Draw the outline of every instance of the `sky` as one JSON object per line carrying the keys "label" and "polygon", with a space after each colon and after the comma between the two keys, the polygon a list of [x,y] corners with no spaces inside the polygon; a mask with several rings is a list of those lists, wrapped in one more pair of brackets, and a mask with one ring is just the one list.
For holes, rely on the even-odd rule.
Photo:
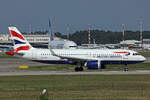
{"label": "sky", "polygon": [[150,30],[150,8],[149,3],[150,5],[150,0],[0,0],[0,32],[4,33],[8,32],[8,26],[14,26],[18,27],[21,31],[25,32],[36,31],[41,31],[48,30],[48,21],[50,17],[51,21],[54,15],[55,17],[55,32],[67,33],[66,32],[66,27],[68,23],[70,26],[70,32],[73,32],[81,30],[87,30],[88,28],[88,24],[92,25],[91,26],[91,29],[98,29],[116,31],[121,31],[122,29],[122,24],[125,24],[126,29],[129,30],[139,30],[139,23],[140,17],[142,18],[143,22],[143,30]]}

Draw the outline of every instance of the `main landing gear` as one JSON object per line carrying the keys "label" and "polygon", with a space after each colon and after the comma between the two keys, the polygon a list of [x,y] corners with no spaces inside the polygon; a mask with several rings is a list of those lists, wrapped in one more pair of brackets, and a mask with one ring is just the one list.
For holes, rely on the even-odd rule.
{"label": "main landing gear", "polygon": [[128,71],[128,67],[127,64],[125,64],[124,69],[125,73],[126,72]]}
{"label": "main landing gear", "polygon": [[82,64],[77,64],[77,67],[75,67],[75,72],[82,71],[84,70],[82,66]]}

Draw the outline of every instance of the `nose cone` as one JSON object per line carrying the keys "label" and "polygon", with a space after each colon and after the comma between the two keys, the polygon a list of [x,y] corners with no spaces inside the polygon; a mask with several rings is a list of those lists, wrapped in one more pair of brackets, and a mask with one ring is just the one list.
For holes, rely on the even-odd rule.
{"label": "nose cone", "polygon": [[141,60],[144,62],[146,59],[144,56],[141,56]]}

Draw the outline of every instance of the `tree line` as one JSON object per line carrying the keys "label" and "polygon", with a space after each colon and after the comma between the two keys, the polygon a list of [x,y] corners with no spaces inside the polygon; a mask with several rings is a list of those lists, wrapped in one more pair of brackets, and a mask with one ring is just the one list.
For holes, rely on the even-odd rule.
{"label": "tree line", "polygon": [[[122,32],[104,31],[106,30],[92,30],[90,31],[91,35],[91,43],[94,43],[94,39],[96,43],[99,44],[107,44],[120,43],[118,42],[122,41]],[[78,45],[83,44],[87,44],[88,42],[88,30],[83,30],[81,31],[77,31],[69,35],[69,40],[71,40],[77,43]],[[129,31],[125,31],[125,40],[140,40],[140,31],[133,31],[127,30]],[[150,39],[150,31],[143,31],[143,39]],[[56,31],[55,36],[65,39],[67,39],[67,35],[59,32],[57,32]],[[35,34],[33,35],[42,34],[40,35],[48,34],[48,31],[44,31],[46,32],[40,32],[24,33],[25,34]]]}
{"label": "tree line", "polygon": [[[91,43],[94,43],[94,39],[96,43],[99,44],[107,44],[120,43],[118,42],[122,41],[123,35],[122,37],[122,32],[114,32],[110,31],[98,30],[92,30],[90,31],[91,35]],[[88,31],[86,30],[82,31],[78,31],[72,34],[70,34],[69,38],[70,36],[69,40],[71,40],[75,42],[80,45],[81,44],[87,44],[88,42]],[[125,31],[125,40],[140,40],[140,32],[138,31]],[[144,31],[143,34],[143,38],[147,39],[149,38],[150,40],[150,31]],[[67,36],[68,35],[64,35],[60,33],[56,33],[56,36],[63,38],[66,38]]]}

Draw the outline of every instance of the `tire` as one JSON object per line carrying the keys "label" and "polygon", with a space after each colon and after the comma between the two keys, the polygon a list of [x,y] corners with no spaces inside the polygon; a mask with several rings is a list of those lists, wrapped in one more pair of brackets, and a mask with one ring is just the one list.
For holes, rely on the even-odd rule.
{"label": "tire", "polygon": [[79,71],[83,71],[83,67],[79,67]]}
{"label": "tire", "polygon": [[101,69],[106,69],[106,65],[101,65]]}
{"label": "tire", "polygon": [[75,67],[75,72],[78,72],[79,71],[79,67]]}

